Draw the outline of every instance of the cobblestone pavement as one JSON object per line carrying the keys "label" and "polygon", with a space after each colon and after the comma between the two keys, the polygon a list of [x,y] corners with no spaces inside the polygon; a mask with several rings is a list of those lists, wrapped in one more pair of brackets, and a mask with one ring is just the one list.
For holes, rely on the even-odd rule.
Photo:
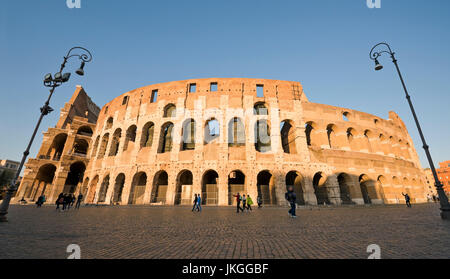
{"label": "cobblestone pavement", "polygon": [[9,217],[10,223],[0,223],[0,258],[67,258],[66,247],[71,244],[78,244],[81,248],[81,258],[180,258],[184,259],[207,258],[219,259],[290,258],[368,258],[367,245],[378,244],[381,248],[381,258],[450,258],[450,221],[441,221],[437,204],[415,205],[411,210],[401,206],[385,206],[299,209],[297,219],[288,218],[287,208],[273,208],[254,209],[252,213],[236,215],[234,208],[218,207],[204,207],[202,213],[193,213],[186,207],[84,207],[79,211],[55,212],[54,207],[35,208],[31,206],[11,206]]}

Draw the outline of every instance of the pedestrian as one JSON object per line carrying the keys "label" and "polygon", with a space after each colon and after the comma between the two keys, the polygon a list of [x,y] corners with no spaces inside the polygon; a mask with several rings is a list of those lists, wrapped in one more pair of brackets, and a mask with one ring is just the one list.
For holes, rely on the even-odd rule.
{"label": "pedestrian", "polygon": [[44,204],[46,199],[45,196],[46,195],[41,195],[38,199],[38,201],[36,203],[38,208],[39,208]]}
{"label": "pedestrian", "polygon": [[289,187],[287,192],[285,193],[285,197],[288,202],[289,202],[291,208],[288,213],[289,213],[289,216],[293,217],[291,218],[295,218],[297,217],[296,214],[295,209],[296,211],[296,195],[294,191],[293,192],[293,187]]}
{"label": "pedestrian", "polygon": [[410,201],[410,197],[407,192],[405,195],[402,191],[402,194],[405,198],[406,204],[408,208],[411,208],[412,207]]}
{"label": "pedestrian", "polygon": [[247,210],[247,201],[246,196],[244,193],[242,196],[242,204],[243,212],[246,208]]}
{"label": "pedestrian", "polygon": [[201,206],[202,200],[200,194],[197,194],[197,211],[200,212],[202,211],[202,207]]}
{"label": "pedestrian", "polygon": [[70,210],[70,209],[71,199],[72,201],[70,194],[65,194],[64,197],[63,210]]}
{"label": "pedestrian", "polygon": [[247,211],[250,211],[248,210],[252,211],[252,209],[251,205],[253,205],[253,202],[251,197],[250,196],[249,194],[247,197]]}
{"label": "pedestrian", "polygon": [[62,193],[61,192],[56,200],[56,207],[57,205],[56,210],[59,211],[60,211],[60,205],[63,205],[64,203],[64,194]]}
{"label": "pedestrian", "polygon": [[197,207],[197,204],[198,198],[196,193],[194,196],[193,206],[192,211],[193,213],[194,211]]}
{"label": "pedestrian", "polygon": [[79,209],[82,201],[83,201],[83,197],[84,197],[82,193],[80,191],[80,194],[78,195],[75,207],[77,209]]}
{"label": "pedestrian", "polygon": [[260,196],[258,194],[257,199],[258,208],[262,208],[262,200]]}
{"label": "pedestrian", "polygon": [[75,203],[76,199],[75,195],[72,193],[71,195],[70,193],[71,201],[70,206],[73,207]]}
{"label": "pedestrian", "polygon": [[237,208],[237,212],[238,214],[240,209],[243,212],[244,211],[243,208],[242,209],[240,205],[241,201],[241,197],[239,192],[235,195],[232,196],[236,198]]}

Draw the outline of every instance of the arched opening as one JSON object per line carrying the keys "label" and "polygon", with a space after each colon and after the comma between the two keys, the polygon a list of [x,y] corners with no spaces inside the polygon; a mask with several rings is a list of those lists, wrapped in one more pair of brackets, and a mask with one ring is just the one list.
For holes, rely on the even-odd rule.
{"label": "arched opening", "polygon": [[363,174],[359,176],[359,179],[360,187],[363,198],[365,204],[372,204],[371,197],[369,194],[369,188],[371,187],[370,183],[370,179],[367,175]]}
{"label": "arched opening", "polygon": [[132,150],[133,149],[136,138],[136,133],[137,129],[136,125],[132,125],[127,129],[125,141],[124,146],[124,151],[128,150],[130,144],[131,147],[130,150]]}
{"label": "arched opening", "polygon": [[307,144],[309,146],[316,146],[318,145],[318,141],[316,135],[316,124],[313,122],[307,122],[305,125],[305,132]]}
{"label": "arched opening", "polygon": [[228,128],[228,143],[230,147],[237,146],[245,146],[245,129],[244,124],[243,124],[241,119],[237,117],[235,117],[229,121]]}
{"label": "arched opening", "polygon": [[84,157],[86,157],[89,148],[89,144],[86,140],[82,139],[75,139],[74,145],[73,146],[72,155]]}
{"label": "arched opening", "polygon": [[81,184],[84,178],[84,173],[86,169],[85,163],[81,162],[75,162],[77,163],[73,163],[70,167],[70,171],[66,179],[63,192],[66,193],[75,194],[75,193]]}
{"label": "arched opening", "polygon": [[106,200],[107,193],[109,188],[110,181],[110,177],[108,174],[103,180],[101,184],[98,196],[97,202],[100,203],[104,203]]}
{"label": "arched opening", "polygon": [[174,124],[170,122],[169,122],[167,123],[166,123],[161,127],[160,140],[159,144],[158,153],[163,153],[170,152],[172,148],[173,138],[173,134],[172,136]]}
{"label": "arched opening", "polygon": [[99,176],[97,174],[92,181],[91,181],[89,189],[89,191],[86,201],[87,199],[87,203],[93,203],[95,199],[95,195],[97,186],[99,180]]}
{"label": "arched opening", "polygon": [[88,193],[89,184],[90,180],[89,178],[86,178],[84,181],[83,185],[79,192],[79,194],[82,194],[86,199],[86,197]]}
{"label": "arched opening", "polygon": [[271,151],[271,142],[270,131],[270,127],[267,120],[258,120],[255,124],[255,147],[256,151],[263,153]]}
{"label": "arched opening", "polygon": [[194,150],[195,148],[195,135],[196,127],[195,129],[196,124],[194,119],[188,119],[183,122],[182,129],[182,134],[181,151],[188,150]]}
{"label": "arched opening", "polygon": [[220,125],[219,121],[213,118],[213,119],[208,120],[206,123],[204,131],[204,144],[208,144],[217,139],[220,137]]}
{"label": "arched opening", "polygon": [[380,195],[381,203],[383,203],[387,200],[386,199],[384,192],[384,186],[387,185],[387,180],[384,176],[380,175],[377,179],[376,187],[376,191],[381,194]]}
{"label": "arched opening", "polygon": [[153,122],[147,122],[142,129],[141,144],[140,143],[141,148],[147,147],[151,147],[153,142],[154,130],[155,126]]}
{"label": "arched opening", "polygon": [[52,184],[55,174],[56,170],[56,166],[52,164],[47,164],[40,167],[33,184],[33,189],[27,196],[27,198],[31,198],[33,201],[40,196],[44,194],[45,194],[49,187],[47,186]]}
{"label": "arched opening", "polygon": [[268,115],[268,110],[265,104],[261,102],[259,102],[254,105],[254,115]]}
{"label": "arched opening", "polygon": [[350,175],[349,175],[345,173],[340,173],[337,178],[340,190],[340,195],[342,203],[343,204],[353,204],[350,188],[351,188],[352,183]]}
{"label": "arched opening", "polygon": [[194,193],[193,192],[193,175],[191,171],[187,170],[183,170],[178,174],[177,181],[176,190],[176,194],[174,202],[175,205],[187,205],[192,203]]}
{"label": "arched opening", "polygon": [[336,148],[337,146],[336,133],[336,126],[333,124],[329,124],[327,127],[327,133],[328,143],[330,148]]}
{"label": "arched opening", "polygon": [[318,205],[330,204],[330,202],[326,185],[327,177],[321,172],[319,172],[314,175],[313,180],[313,186]]}
{"label": "arched opening", "polygon": [[356,151],[358,150],[356,146],[356,141],[355,143],[354,138],[356,131],[352,128],[348,128],[347,131],[347,137],[348,143],[351,149],[351,150]]}
{"label": "arched opening", "polygon": [[95,141],[93,149],[91,155],[92,158],[96,157],[98,148],[100,141],[100,136],[97,136],[96,140]]}
{"label": "arched opening", "polygon": [[83,126],[79,128],[77,132],[78,135],[86,136],[90,137],[94,134],[93,133],[92,129],[88,126]]}
{"label": "arched opening", "polygon": [[164,117],[167,118],[176,117],[176,106],[173,104],[168,104],[164,109]]}
{"label": "arched opening", "polygon": [[373,133],[371,131],[367,130],[365,130],[364,133],[365,142],[368,152],[372,153],[372,148],[371,144],[370,139],[373,135]]}
{"label": "arched opening", "polygon": [[271,204],[275,205],[276,203],[276,197],[275,193],[274,180],[272,174],[268,171],[262,171],[258,174],[257,179],[257,186],[258,196],[260,196],[263,203],[264,204]]}
{"label": "arched opening", "polygon": [[305,205],[303,186],[303,176],[298,172],[294,171],[290,171],[286,176],[286,189],[288,189],[291,187],[293,188],[296,195],[296,203],[299,205]]}
{"label": "arched opening", "polygon": [[283,120],[280,125],[280,129],[281,141],[284,153],[296,154],[296,148],[295,139],[296,141],[295,129],[293,125],[293,121],[291,120]]}
{"label": "arched opening", "polygon": [[109,156],[115,156],[118,154],[120,142],[122,131],[120,128],[118,129],[114,132],[111,145],[110,150]]}
{"label": "arched opening", "polygon": [[349,121],[350,113],[348,112],[343,112],[342,116],[343,114],[343,120],[347,122]]}
{"label": "arched opening", "polygon": [[109,140],[109,133],[108,133],[103,136],[100,147],[98,154],[98,158],[103,158],[106,152],[107,147]]}
{"label": "arched opening", "polygon": [[111,129],[113,127],[113,123],[114,121],[112,117],[109,117],[106,123],[106,129]]}
{"label": "arched opening", "polygon": [[151,202],[154,203],[160,203],[164,204],[166,201],[166,197],[168,185],[168,175],[166,171],[158,171],[160,172],[156,173],[153,182],[152,193]]}
{"label": "arched opening", "polygon": [[217,205],[218,203],[218,189],[217,185],[218,183],[218,176],[217,172],[213,170],[208,170],[210,171],[205,172],[202,178],[202,203],[208,205]]}
{"label": "arched opening", "polygon": [[113,200],[113,204],[117,204],[122,202],[122,195],[125,182],[125,175],[122,173],[118,175],[115,180],[114,191]]}
{"label": "arched opening", "polygon": [[235,170],[230,173],[228,177],[228,194],[229,192],[228,200],[228,204],[231,205],[236,205],[236,200],[233,195],[237,195],[237,193],[241,193],[239,195],[246,194],[245,179],[245,175],[239,170]]}
{"label": "arched opening", "polygon": [[144,202],[144,195],[147,182],[147,176],[145,172],[139,172],[134,175],[132,182],[129,198],[128,204],[143,204]]}
{"label": "arched opening", "polygon": [[58,161],[60,160],[64,150],[65,145],[67,138],[67,134],[58,134],[53,140],[52,144],[47,154],[47,158],[53,160]]}

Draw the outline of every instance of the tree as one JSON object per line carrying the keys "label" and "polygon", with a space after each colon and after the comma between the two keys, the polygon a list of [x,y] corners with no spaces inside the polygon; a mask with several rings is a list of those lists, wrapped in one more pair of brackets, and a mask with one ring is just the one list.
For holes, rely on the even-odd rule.
{"label": "tree", "polygon": [[6,186],[10,184],[14,177],[15,173],[14,171],[10,170],[4,170],[0,172],[0,186]]}

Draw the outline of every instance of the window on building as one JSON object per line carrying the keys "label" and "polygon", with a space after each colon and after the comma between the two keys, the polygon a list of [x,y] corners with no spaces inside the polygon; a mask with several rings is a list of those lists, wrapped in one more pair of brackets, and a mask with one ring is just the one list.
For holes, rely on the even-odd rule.
{"label": "window on building", "polygon": [[258,85],[256,86],[257,88],[257,97],[261,97],[260,98],[264,97],[264,86],[262,85]]}
{"label": "window on building", "polygon": [[210,84],[210,91],[212,92],[216,92],[218,89],[218,84],[215,82],[214,82]]}
{"label": "window on building", "polygon": [[104,114],[107,114],[109,107],[110,106],[106,106]]}
{"label": "window on building", "polygon": [[189,85],[189,92],[191,93],[195,93],[196,91],[196,85],[197,84],[193,83]]}
{"label": "window on building", "polygon": [[151,96],[151,103],[153,103],[157,102],[158,92],[158,90],[153,90]]}
{"label": "window on building", "polygon": [[125,96],[123,99],[122,105],[126,105],[128,103],[129,97],[130,96]]}

